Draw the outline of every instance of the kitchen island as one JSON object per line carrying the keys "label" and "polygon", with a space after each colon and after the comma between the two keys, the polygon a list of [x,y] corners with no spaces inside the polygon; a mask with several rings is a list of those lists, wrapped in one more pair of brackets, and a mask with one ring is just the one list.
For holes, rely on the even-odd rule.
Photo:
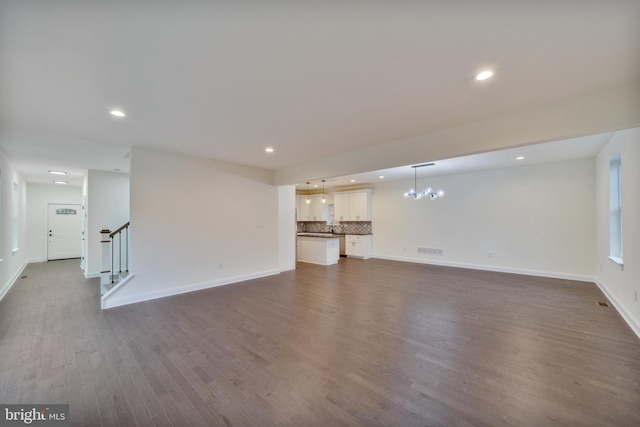
{"label": "kitchen island", "polygon": [[339,236],[328,233],[298,233],[297,238],[297,261],[323,265],[330,265],[338,263],[340,255],[340,241]]}

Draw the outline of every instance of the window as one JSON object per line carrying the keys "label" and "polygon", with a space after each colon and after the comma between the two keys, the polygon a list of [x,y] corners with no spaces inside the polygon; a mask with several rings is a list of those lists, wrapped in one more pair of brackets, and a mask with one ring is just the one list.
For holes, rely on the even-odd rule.
{"label": "window", "polygon": [[18,251],[19,247],[18,233],[19,229],[19,187],[18,183],[14,181],[13,184],[13,220],[12,224],[13,236],[13,250],[14,252]]}
{"label": "window", "polygon": [[623,251],[622,230],[622,202],[621,179],[621,159],[619,155],[610,161],[609,176],[610,213],[610,252],[609,257],[616,263],[622,264]]}

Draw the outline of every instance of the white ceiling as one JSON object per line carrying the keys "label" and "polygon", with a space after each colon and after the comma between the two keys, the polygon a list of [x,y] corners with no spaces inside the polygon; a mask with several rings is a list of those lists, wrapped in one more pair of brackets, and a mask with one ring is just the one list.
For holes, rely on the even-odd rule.
{"label": "white ceiling", "polygon": [[[0,12],[0,148],[29,180],[46,182],[48,169],[67,169],[79,180],[87,168],[128,171],[127,154],[132,146],[154,148],[276,170],[322,157],[328,157],[513,111],[554,102],[640,80],[640,2],[636,0],[492,1],[301,1],[97,1],[1,1]],[[483,83],[472,80],[475,73],[487,67],[495,69],[496,77]],[[107,113],[114,107],[123,109],[128,117],[118,120]],[[264,153],[266,145],[276,148],[273,154]]]}
{"label": "white ceiling", "polygon": [[[417,173],[418,177],[427,177],[529,165],[575,159],[594,158],[612,136],[613,132],[552,142],[496,151],[459,157],[433,162],[432,166],[418,168]],[[414,179],[414,169],[411,165],[325,179],[325,189],[338,189],[348,187],[359,187],[374,186],[382,182],[400,180]],[[310,182],[310,189],[322,188],[322,181],[316,180]],[[297,184],[299,190],[306,191],[307,187],[306,181]],[[421,162],[415,165],[425,164]]]}

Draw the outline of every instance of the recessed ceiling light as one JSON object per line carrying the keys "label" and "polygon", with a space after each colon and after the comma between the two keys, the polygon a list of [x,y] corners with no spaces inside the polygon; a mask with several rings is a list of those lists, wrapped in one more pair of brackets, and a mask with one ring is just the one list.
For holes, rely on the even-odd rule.
{"label": "recessed ceiling light", "polygon": [[126,116],[124,112],[123,111],[114,109],[110,111],[110,114],[117,117],[124,117]]}
{"label": "recessed ceiling light", "polygon": [[350,181],[351,183],[355,183],[357,181],[355,179],[351,179]]}
{"label": "recessed ceiling light", "polygon": [[314,188],[318,188],[318,184],[314,184]]}
{"label": "recessed ceiling light", "polygon": [[66,181],[52,181],[56,184],[58,184],[65,185],[69,183]]}
{"label": "recessed ceiling light", "polygon": [[493,76],[493,72],[489,70],[485,70],[476,75],[475,79],[479,81],[487,80]]}
{"label": "recessed ceiling light", "polygon": [[68,173],[64,171],[49,170],[50,175],[51,174],[58,175],[65,175]]}
{"label": "recessed ceiling light", "polygon": [[384,179],[384,177],[385,176],[381,175],[380,174],[379,179]]}
{"label": "recessed ceiling light", "polygon": [[273,153],[274,152],[274,148],[270,147],[266,147],[265,150],[265,152],[269,153]]}
{"label": "recessed ceiling light", "polygon": [[515,159],[517,160],[523,160],[526,158],[524,156],[520,156]]}

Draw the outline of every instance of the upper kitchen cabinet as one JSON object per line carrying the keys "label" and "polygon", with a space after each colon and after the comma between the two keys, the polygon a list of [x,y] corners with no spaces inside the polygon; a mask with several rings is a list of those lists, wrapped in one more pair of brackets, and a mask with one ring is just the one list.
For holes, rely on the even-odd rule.
{"label": "upper kitchen cabinet", "polygon": [[334,193],[334,216],[336,221],[372,221],[372,190],[358,190]]}
{"label": "upper kitchen cabinet", "polygon": [[318,194],[308,196],[310,203],[307,203],[307,196],[302,195],[296,196],[297,216],[297,221],[327,221],[329,216],[328,202],[322,203],[322,195]]}
{"label": "upper kitchen cabinet", "polygon": [[310,204],[306,203],[307,196],[302,196],[298,195],[296,198],[296,217],[297,221],[308,221],[309,211]]}

